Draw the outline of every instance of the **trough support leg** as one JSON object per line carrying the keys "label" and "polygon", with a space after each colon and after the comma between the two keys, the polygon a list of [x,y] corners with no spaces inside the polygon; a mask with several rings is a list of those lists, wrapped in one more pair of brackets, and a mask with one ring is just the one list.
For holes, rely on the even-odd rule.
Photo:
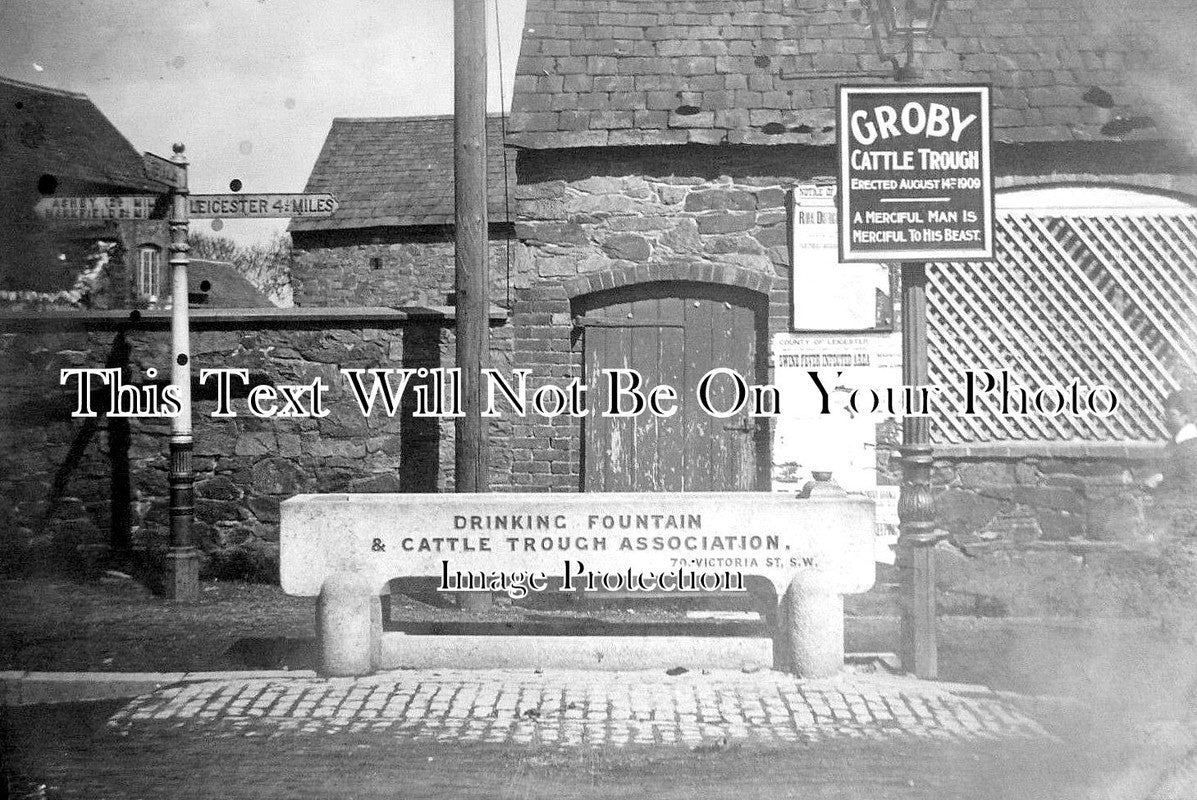
{"label": "trough support leg", "polygon": [[317,630],[320,654],[320,673],[330,676],[357,676],[369,674],[374,668],[378,654],[381,625],[381,600],[360,577],[351,574],[332,576],[323,585],[317,604]]}
{"label": "trough support leg", "polygon": [[813,580],[808,576],[803,580],[795,580],[779,600],[774,629],[774,668],[806,678],[822,678],[831,677],[839,673],[844,664],[844,598],[823,581]]}

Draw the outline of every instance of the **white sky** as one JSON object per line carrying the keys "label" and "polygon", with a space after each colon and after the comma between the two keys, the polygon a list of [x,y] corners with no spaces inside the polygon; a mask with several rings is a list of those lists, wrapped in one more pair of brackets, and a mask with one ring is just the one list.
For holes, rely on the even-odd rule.
{"label": "white sky", "polygon": [[[86,93],[137,149],[170,156],[172,142],[185,142],[192,190],[197,193],[223,193],[235,177],[243,182],[242,192],[301,192],[334,116],[397,116],[452,113],[452,0],[0,0],[0,75],[51,87]],[[497,0],[506,104],[510,100],[526,0]],[[261,240],[284,228],[287,220],[226,222],[221,234],[243,241]],[[487,8],[490,111],[500,109],[494,0],[480,0]],[[208,221],[196,221],[192,226],[207,231]]]}

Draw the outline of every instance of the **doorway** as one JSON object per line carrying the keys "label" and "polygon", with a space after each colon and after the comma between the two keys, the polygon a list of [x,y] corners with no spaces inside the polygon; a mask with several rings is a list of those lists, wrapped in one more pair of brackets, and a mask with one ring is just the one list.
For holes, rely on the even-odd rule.
{"label": "doorway", "polygon": [[[582,332],[584,373],[590,396],[590,415],[583,419],[582,490],[599,492],[752,491],[768,486],[768,421],[749,417],[746,409],[734,417],[716,418],[698,406],[696,391],[707,372],[720,366],[734,370],[749,383],[766,383],[767,302],[764,296],[743,288],[684,281],[661,281],[593,293],[575,301],[575,319]],[[632,417],[601,417],[599,410],[607,407],[607,380],[602,371],[615,368],[635,369],[642,377],[645,392],[662,383],[677,389],[676,413],[668,418],[646,412]],[[730,408],[735,396],[734,381],[722,375],[711,382],[713,407]]]}

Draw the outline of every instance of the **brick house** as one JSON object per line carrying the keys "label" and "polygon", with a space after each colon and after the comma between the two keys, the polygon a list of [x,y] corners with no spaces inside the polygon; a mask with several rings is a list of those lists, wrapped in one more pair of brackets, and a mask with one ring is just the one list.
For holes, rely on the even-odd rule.
{"label": "brick house", "polygon": [[97,276],[101,288],[87,293],[86,304],[102,308],[152,305],[165,297],[168,236],[164,206],[156,209],[155,218],[145,220],[45,221],[36,217],[32,208],[41,198],[52,195],[164,195],[168,187],[146,176],[143,158],[86,95],[0,78],[0,219],[4,220],[6,236],[0,237],[0,290],[8,293],[9,302],[69,290],[103,252],[103,276]]}
{"label": "brick house", "polygon": [[[309,178],[305,192],[331,192],[338,198],[338,210],[329,218],[294,219],[289,226],[294,248],[292,279],[295,304],[303,306],[369,306],[442,305],[450,302],[454,280],[453,232],[454,210],[453,167],[453,121],[451,116],[335,119]],[[507,191],[515,188],[514,159],[502,146],[502,119],[493,116],[487,123],[490,256],[495,301],[503,304],[511,260],[514,206]]]}

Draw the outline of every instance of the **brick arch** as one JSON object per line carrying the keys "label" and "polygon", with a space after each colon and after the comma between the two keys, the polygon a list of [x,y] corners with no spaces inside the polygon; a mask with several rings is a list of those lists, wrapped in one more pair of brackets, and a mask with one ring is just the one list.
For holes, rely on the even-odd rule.
{"label": "brick arch", "polygon": [[582,275],[565,282],[564,287],[568,299],[572,300],[590,293],[644,283],[668,281],[684,281],[740,287],[767,297],[773,287],[774,277],[766,274],[734,265],[698,262],[694,263],[652,264],[637,264]]}

